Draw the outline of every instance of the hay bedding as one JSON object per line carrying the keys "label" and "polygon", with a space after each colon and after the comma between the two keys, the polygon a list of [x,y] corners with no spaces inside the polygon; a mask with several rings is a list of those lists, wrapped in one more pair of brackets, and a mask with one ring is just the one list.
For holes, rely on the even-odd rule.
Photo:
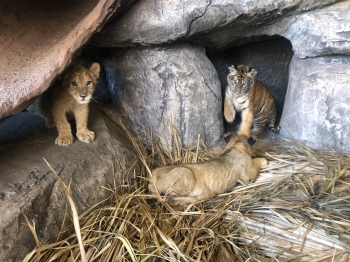
{"label": "hay bedding", "polygon": [[[350,261],[350,196],[349,191],[350,173],[349,169],[350,157],[340,155],[334,152],[316,152],[305,146],[288,141],[281,145],[269,148],[255,147],[256,154],[266,156],[271,163],[260,174],[258,180],[250,186],[235,188],[230,192],[217,196],[213,199],[183,208],[170,206],[162,198],[156,199],[147,195],[146,190],[148,182],[145,178],[150,170],[160,165],[203,161],[212,155],[198,139],[197,149],[193,151],[183,149],[175,136],[172,146],[174,154],[155,143],[151,153],[134,141],[134,146],[143,164],[140,172],[132,171],[126,175],[120,186],[107,189],[112,193],[109,198],[86,211],[75,219],[74,223],[63,230],[53,239],[43,244],[39,243],[34,227],[30,226],[38,245],[23,261],[104,261],[250,261]],[[74,203],[65,189],[73,210]],[[81,236],[80,245],[77,236]]]}

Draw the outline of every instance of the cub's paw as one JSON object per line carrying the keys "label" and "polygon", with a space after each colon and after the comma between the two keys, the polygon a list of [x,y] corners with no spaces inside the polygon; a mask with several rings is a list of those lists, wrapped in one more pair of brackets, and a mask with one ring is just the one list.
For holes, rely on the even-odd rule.
{"label": "cub's paw", "polygon": [[224,111],[224,115],[225,119],[228,123],[232,123],[235,119],[235,115],[236,115],[235,111],[231,109],[226,109],[225,107]]}
{"label": "cub's paw", "polygon": [[95,135],[93,131],[87,130],[83,130],[85,131],[81,131],[77,132],[77,136],[80,141],[84,142],[89,143],[93,141],[94,141]]}
{"label": "cub's paw", "polygon": [[267,159],[263,158],[262,159],[262,166],[265,166],[269,164],[269,161]]}
{"label": "cub's paw", "polygon": [[269,164],[268,160],[264,158],[254,158],[253,161],[254,165],[258,166],[263,167]]}
{"label": "cub's paw", "polygon": [[52,121],[47,121],[45,125],[47,128],[52,129],[54,126],[55,128],[55,123]]}
{"label": "cub's paw", "polygon": [[224,101],[224,116],[225,120],[229,123],[231,123],[235,120],[236,112],[233,106],[232,101],[228,98],[226,97]]}
{"label": "cub's paw", "polygon": [[72,135],[70,134],[68,135],[59,135],[57,139],[55,140],[55,144],[65,146],[67,146],[73,143],[74,139]]}

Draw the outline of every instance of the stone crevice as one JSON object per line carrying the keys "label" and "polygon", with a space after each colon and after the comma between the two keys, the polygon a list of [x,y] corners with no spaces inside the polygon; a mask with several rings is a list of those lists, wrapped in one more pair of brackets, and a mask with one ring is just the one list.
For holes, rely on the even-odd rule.
{"label": "stone crevice", "polygon": [[191,20],[188,26],[187,33],[184,35],[187,36],[191,33],[192,29],[192,24],[198,20],[199,19],[205,16],[209,8],[212,4],[212,1],[214,0],[209,0],[208,4],[206,5],[204,10],[203,13]]}

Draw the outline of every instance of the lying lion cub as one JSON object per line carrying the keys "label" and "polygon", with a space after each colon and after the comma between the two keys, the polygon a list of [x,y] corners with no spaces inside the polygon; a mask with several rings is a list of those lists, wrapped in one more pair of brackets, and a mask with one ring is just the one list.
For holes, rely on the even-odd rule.
{"label": "lying lion cub", "polygon": [[[235,186],[238,181],[246,184],[254,182],[259,172],[260,168],[269,162],[264,158],[251,158],[252,152],[251,147],[256,141],[252,138],[248,138],[242,135],[238,136],[231,138],[220,156],[207,162],[192,164],[186,164],[175,166],[167,166],[158,168],[152,171],[153,178],[160,194],[165,194],[169,195],[172,202],[183,204],[194,202],[205,199],[211,198],[216,194],[223,193]],[[148,186],[151,195],[157,192],[152,179]]]}
{"label": "lying lion cub", "polygon": [[38,98],[27,110],[45,117],[47,127],[50,128],[56,127],[58,131],[58,136],[54,144],[66,146],[73,143],[74,140],[69,122],[67,120],[67,115],[74,115],[76,122],[77,131],[76,135],[80,141],[89,143],[94,140],[95,136],[94,132],[90,131],[87,126],[89,108],[87,103],[89,103],[96,85],[100,70],[100,65],[97,63],[93,63],[89,69],[81,65],[75,65],[64,75],[62,83],[58,81],[50,88],[41,95]]}

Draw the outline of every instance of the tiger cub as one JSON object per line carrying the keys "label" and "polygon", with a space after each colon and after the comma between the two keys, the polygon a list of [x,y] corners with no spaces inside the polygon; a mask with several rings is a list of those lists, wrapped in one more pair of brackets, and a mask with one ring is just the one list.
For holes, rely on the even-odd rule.
{"label": "tiger cub", "polygon": [[267,88],[260,82],[254,79],[258,72],[254,69],[250,69],[248,66],[242,65],[238,65],[236,69],[233,65],[229,67],[229,73],[227,76],[228,85],[225,92],[224,109],[224,116],[227,122],[231,123],[235,120],[236,112],[241,112],[242,120],[238,133],[246,136],[257,135],[263,132],[267,123],[269,123],[270,130],[275,133],[279,133],[280,127],[275,127],[276,115],[276,108],[273,97]]}

